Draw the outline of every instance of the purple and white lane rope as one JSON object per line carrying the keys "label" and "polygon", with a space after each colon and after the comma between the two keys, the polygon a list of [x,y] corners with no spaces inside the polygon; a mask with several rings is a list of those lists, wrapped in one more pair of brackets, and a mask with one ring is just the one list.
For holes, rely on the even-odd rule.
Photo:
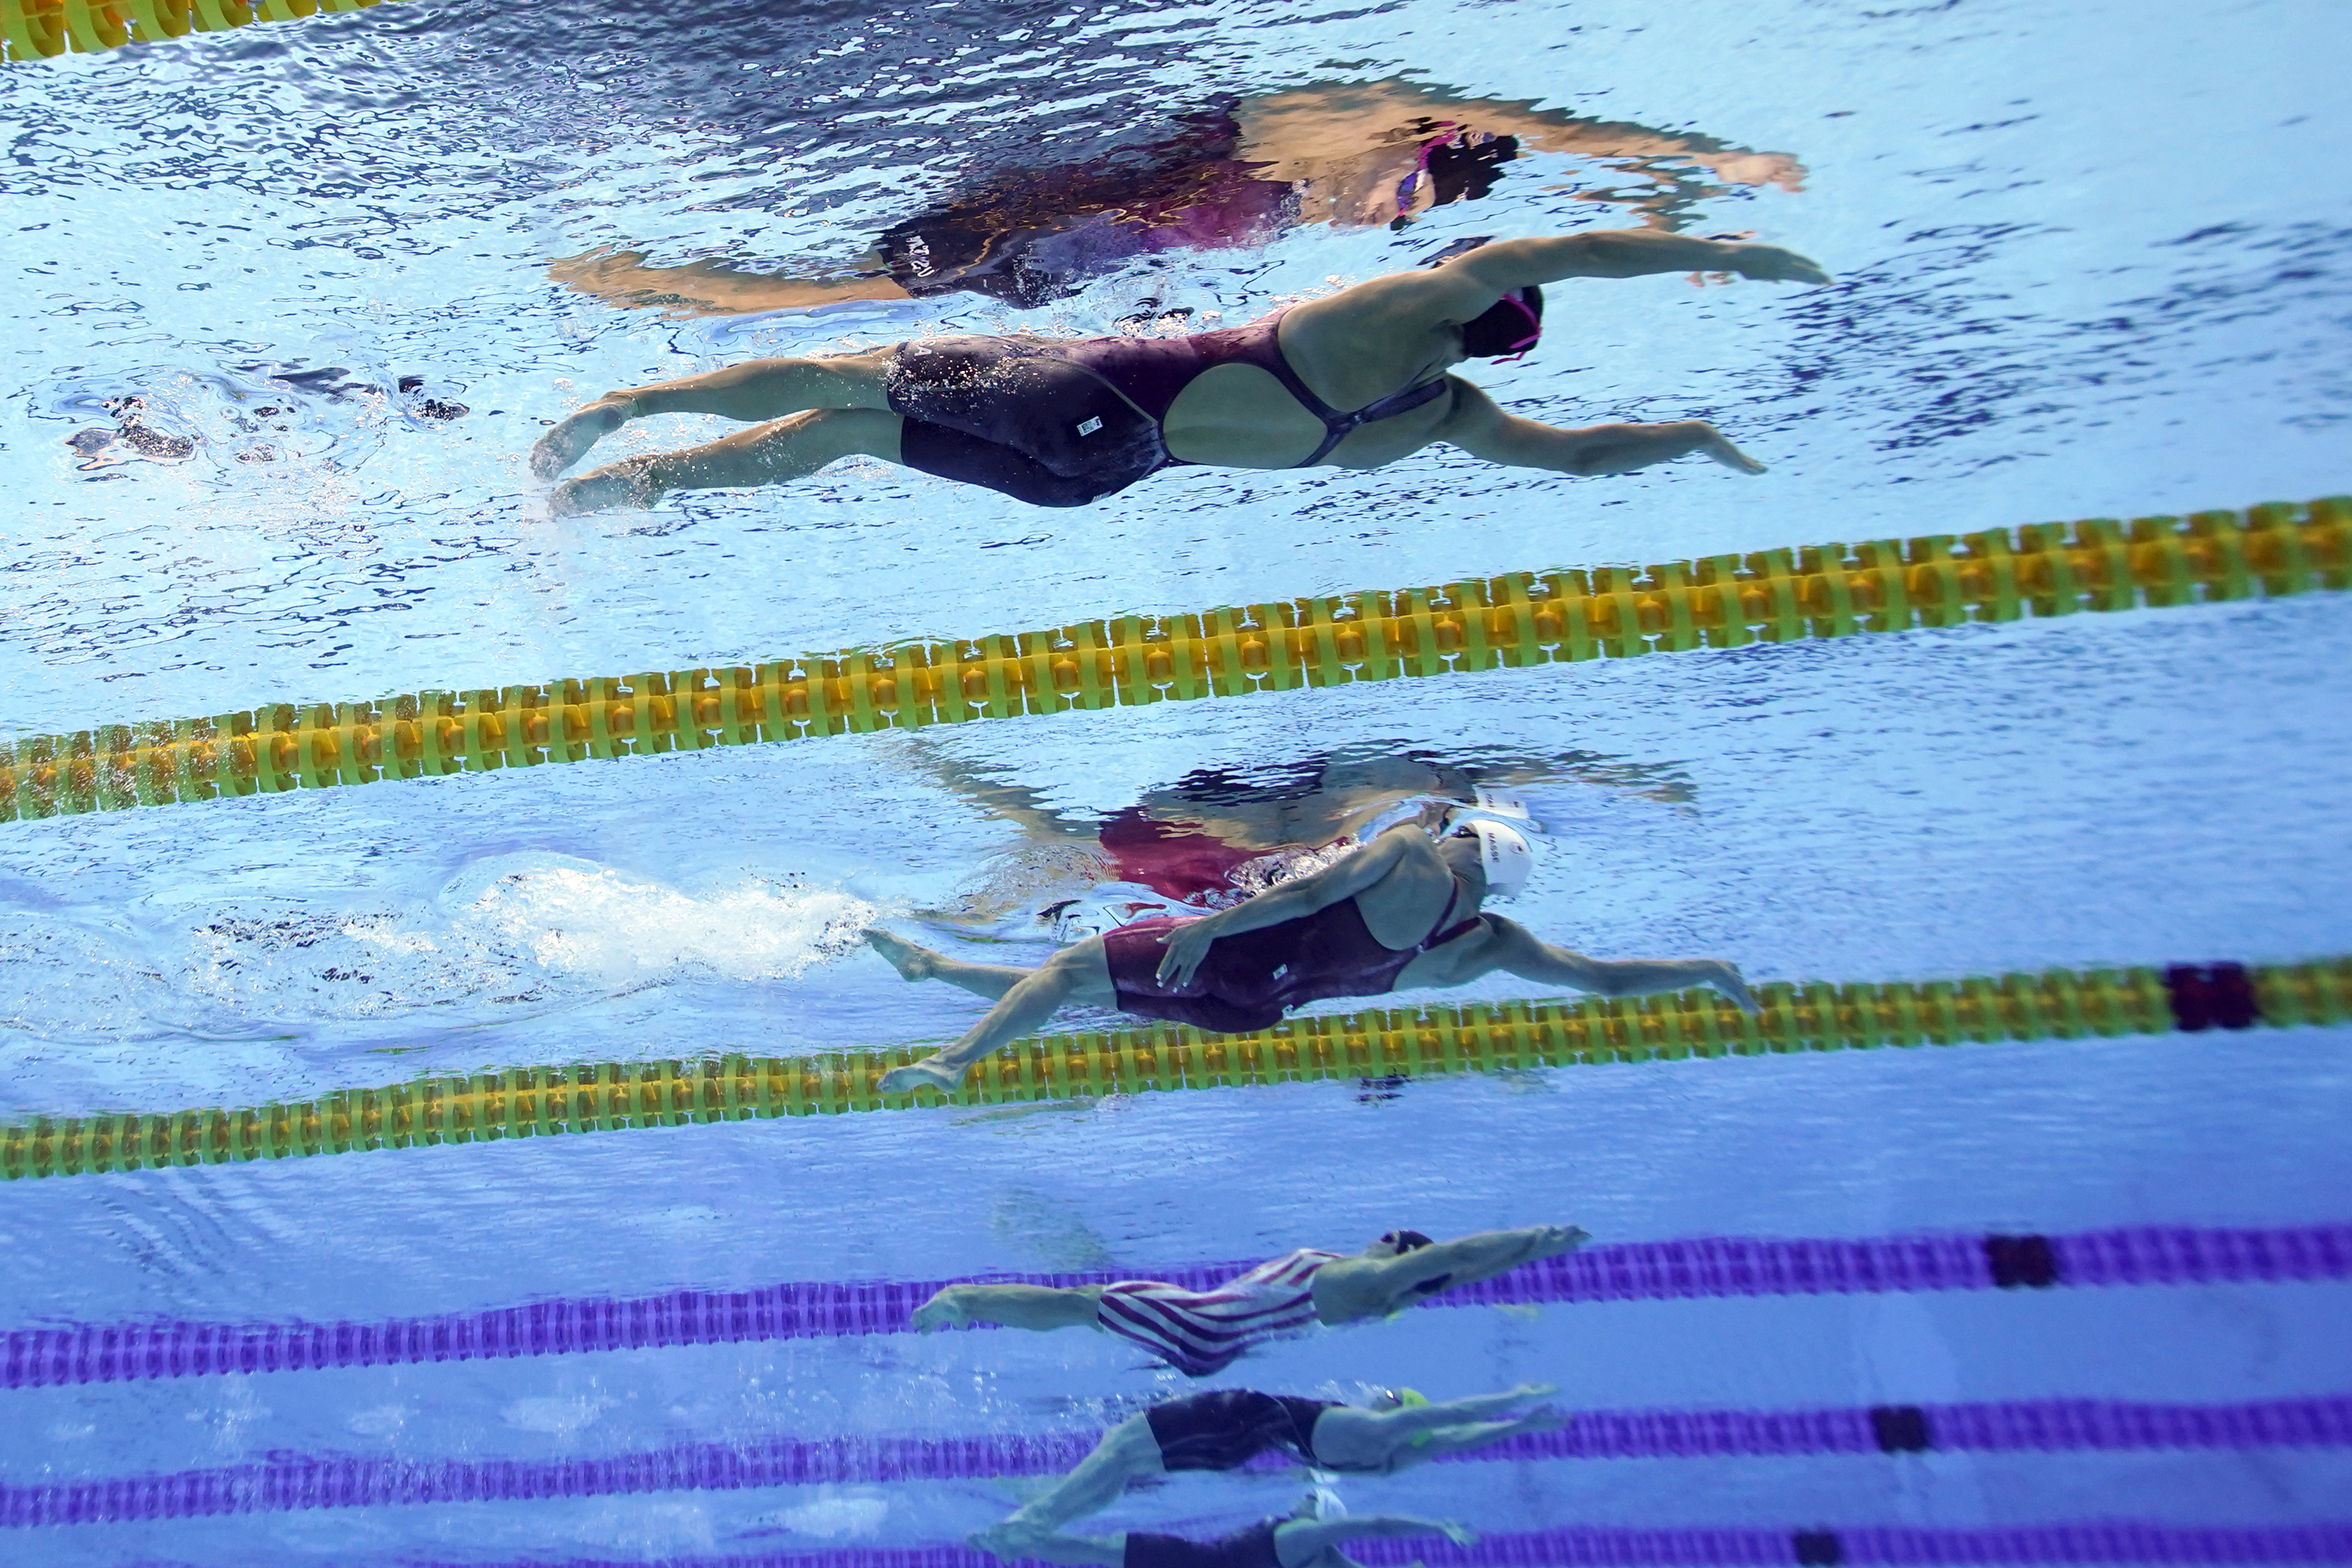
{"label": "purple and white lane rope", "polygon": [[[1420,1559],[1437,1568],[1918,1568],[1944,1564],[2315,1564],[2352,1563],[2352,1521],[2325,1521],[2294,1526],[2174,1526],[2120,1519],[2004,1527],[1949,1528],[1874,1527],[1800,1530],[1744,1527],[1580,1528],[1486,1536],[1466,1549],[1440,1539],[1351,1542],[1348,1554],[1377,1568],[1395,1568]],[[965,1548],[933,1547],[907,1549],[851,1549],[822,1553],[744,1555],[628,1563],[580,1559],[535,1559],[528,1563],[412,1564],[412,1568],[1002,1568],[995,1559]]]}
{"label": "purple and white lane rope", "polygon": [[[182,1376],[490,1359],[694,1344],[905,1333],[913,1311],[946,1281],[815,1281],[740,1291],[684,1291],[627,1300],[577,1300],[370,1322],[219,1323],[171,1320],[14,1330],[0,1342],[0,1387],[19,1388]],[[1431,1305],[1528,1304],[1722,1297],[2352,1279],[2352,1224],[2265,1229],[2128,1228],[2052,1236],[1952,1233],[1844,1239],[1710,1239],[1592,1246],[1434,1297]],[[1255,1260],[1153,1271],[1156,1277],[1198,1290],[1232,1277]],[[1104,1283],[1126,1276],[1095,1273],[991,1276],[997,1280],[1060,1286]]]}
{"label": "purple and white lane rope", "polygon": [[[202,1470],[0,1489],[0,1527],[16,1528],[389,1505],[520,1500],[830,1483],[947,1480],[1061,1473],[1086,1457],[1099,1433],[935,1439],[845,1438],[690,1445],[580,1460],[412,1460],[385,1456],[320,1456]],[[2352,1447],[2352,1396],[2221,1405],[2183,1405],[2074,1400],[1781,1411],[1629,1410],[1579,1413],[1563,1430],[1523,1435],[1447,1461],[1743,1457],[1966,1450],[2032,1452]]]}

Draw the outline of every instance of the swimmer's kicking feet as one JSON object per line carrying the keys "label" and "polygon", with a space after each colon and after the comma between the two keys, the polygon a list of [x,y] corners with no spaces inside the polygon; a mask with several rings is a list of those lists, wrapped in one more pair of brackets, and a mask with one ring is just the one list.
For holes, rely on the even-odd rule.
{"label": "swimmer's kicking feet", "polygon": [[964,963],[875,930],[866,938],[904,977],[943,980],[997,1003],[981,1021],[946,1050],[884,1074],[882,1091],[896,1093],[926,1084],[951,1092],[972,1063],[1040,1027],[1066,1004],[1088,1003],[1224,1034],[1271,1028],[1289,1009],[1316,1000],[1461,986],[1495,972],[1617,998],[1706,985],[1751,1013],[1758,1004],[1736,967],[1719,959],[1604,961],[1541,942],[1517,923],[1480,909],[1482,899],[1516,891],[1530,872],[1533,851],[1517,831],[1467,809],[1436,805],[1324,869],[1201,918],[1160,917],[1139,921],[1061,950],[1038,969]]}
{"label": "swimmer's kicking feet", "polygon": [[752,486],[803,477],[843,457],[867,455],[1050,507],[1087,505],[1171,464],[1263,470],[1318,466],[1375,469],[1439,441],[1493,463],[1582,476],[1624,473],[1693,454],[1748,475],[1763,469],[1704,420],[1560,429],[1508,413],[1450,369],[1468,359],[1524,354],[1540,337],[1545,283],[1700,270],[1812,285],[1830,281],[1816,263],[1779,246],[1635,229],[1493,242],[1430,267],[1377,277],[1244,326],[1175,338],[1054,339],[947,334],[836,358],[759,360],[706,374],[608,393],[550,430],[531,455],[534,474],[552,478],[622,422],[660,413],[706,413],[752,423],[754,427],[687,451],[633,457],[558,486],[549,503],[557,515],[653,502],[673,489]]}

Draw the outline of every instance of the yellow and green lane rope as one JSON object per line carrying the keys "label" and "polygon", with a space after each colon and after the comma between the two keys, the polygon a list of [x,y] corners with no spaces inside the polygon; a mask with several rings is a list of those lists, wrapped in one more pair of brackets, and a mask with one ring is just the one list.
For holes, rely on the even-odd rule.
{"label": "yellow and green lane rope", "polygon": [[380,4],[378,0],[0,0],[0,42],[9,61],[31,61],[65,54],[101,52],[133,44],[182,37],[189,33],[226,31],[260,22],[291,21],[320,14],[355,11]]}
{"label": "yellow and green lane rope", "polygon": [[1045,630],[947,642],[910,641],[751,665],[589,677],[460,692],[423,691],[366,702],[272,706],[212,716],[114,725],[0,743],[0,821],[927,726],[1715,648],[2290,594],[2352,587],[2352,497],[2123,522],[2103,520],[1715,557],[1643,568],[1568,570],[1167,615],[1128,615]]}
{"label": "yellow and green lane rope", "polygon": [[[973,1107],[1140,1092],[1337,1079],[1386,1081],[1462,1073],[1977,1041],[2054,1040],[2338,1023],[2352,1016],[2352,957],[2292,965],[2069,970],[1916,983],[1764,985],[1759,1015],[1746,1015],[1706,990],[1627,1000],[1582,999],[1377,1010],[1294,1019],[1258,1033],[1213,1037],[1176,1025],[1049,1036],[1020,1042],[975,1067],[946,1103]],[[333,1092],[317,1099],[250,1107],[46,1118],[0,1127],[0,1176],[10,1179],[111,1172],[567,1134],[901,1108],[942,1102],[932,1091],[884,1095],[880,1076],[920,1052],[905,1049],[791,1058],[740,1055],[524,1068]]]}

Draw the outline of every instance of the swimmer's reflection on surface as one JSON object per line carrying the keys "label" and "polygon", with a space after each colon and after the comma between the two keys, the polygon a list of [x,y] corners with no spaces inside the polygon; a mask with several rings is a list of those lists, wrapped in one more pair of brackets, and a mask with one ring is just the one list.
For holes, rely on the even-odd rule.
{"label": "swimmer's reflection on surface", "polygon": [[1634,208],[1651,225],[1673,230],[1690,204],[1729,184],[1800,190],[1803,169],[1789,155],[1732,148],[1710,137],[1567,115],[1391,81],[1350,86],[1319,86],[1241,99],[1227,111],[1189,117],[1183,131],[1131,156],[1027,171],[994,180],[894,226],[837,277],[799,277],[743,271],[718,260],[651,267],[641,252],[602,250],[552,263],[550,277],[573,289],[622,308],[660,308],[674,315],[731,314],[972,292],[1028,308],[1063,297],[1140,255],[1262,245],[1299,225],[1402,228],[1440,205],[1486,196],[1507,164],[1528,150],[1580,155],[1622,169],[1635,188],[1580,193]]}
{"label": "swimmer's reflection on surface", "polygon": [[983,812],[1022,829],[1022,841],[999,854],[951,907],[918,912],[927,923],[1003,939],[1073,941],[1150,915],[1208,913],[1339,859],[1383,817],[1433,800],[1472,805],[1517,789],[1570,782],[1627,793],[1673,806],[1688,806],[1690,787],[1671,770],[1584,752],[1450,758],[1404,747],[1345,749],[1243,773],[1222,768],[1198,769],[1104,818],[1063,813],[1037,791],[970,765],[938,747],[918,743],[907,748],[907,764]]}

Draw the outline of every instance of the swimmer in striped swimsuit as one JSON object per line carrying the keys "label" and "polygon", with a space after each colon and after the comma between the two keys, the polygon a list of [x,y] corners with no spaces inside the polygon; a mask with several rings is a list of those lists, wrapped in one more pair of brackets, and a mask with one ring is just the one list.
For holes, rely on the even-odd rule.
{"label": "swimmer in striped swimsuit", "polygon": [[1325,1472],[1381,1475],[1527,1433],[1558,1429],[1568,1418],[1548,1406],[1525,1407],[1557,1391],[1549,1385],[1527,1385],[1505,1393],[1433,1404],[1411,1391],[1383,1393],[1373,1409],[1239,1389],[1213,1389],[1159,1404],[1108,1431],[1090,1455],[1055,1485],[1001,1522],[971,1536],[969,1543],[1011,1562],[1034,1555],[1037,1538],[1060,1531],[1071,1521],[1111,1506],[1132,1481],[1182,1470],[1231,1470],[1270,1449]]}
{"label": "swimmer in striped swimsuit", "polygon": [[868,455],[1051,507],[1087,505],[1171,465],[1267,470],[1323,465],[1373,469],[1441,441],[1494,463],[1580,476],[1624,473],[1695,453],[1747,474],[1763,470],[1705,421],[1561,429],[1509,414],[1450,369],[1468,359],[1523,355],[1540,336],[1544,284],[1700,270],[1816,285],[1829,280],[1818,265],[1781,247],[1633,229],[1447,247],[1430,267],[1377,277],[1245,325],[1171,338],[1052,339],[952,333],[836,358],[770,360],[608,394],[559,422],[532,450],[533,474],[551,480],[627,420],[662,413],[707,413],[762,424],[696,448],[613,463],[557,486],[549,501],[554,515],[651,504],[673,489],[753,486],[804,477],[844,457]]}
{"label": "swimmer in striped swimsuit", "polygon": [[1517,1267],[1572,1250],[1590,1237],[1576,1227],[1547,1226],[1481,1233],[1442,1243],[1414,1230],[1391,1230],[1354,1256],[1304,1249],[1258,1266],[1220,1285],[1199,1291],[1165,1281],[1136,1281],[1069,1288],[980,1282],[945,1286],[914,1313],[912,1324],[919,1332],[983,1322],[1043,1331],[1076,1326],[1093,1326],[1123,1338],[1191,1376],[1220,1372],[1255,1345],[1325,1326],[1381,1317],[1453,1288],[1486,1280]]}

